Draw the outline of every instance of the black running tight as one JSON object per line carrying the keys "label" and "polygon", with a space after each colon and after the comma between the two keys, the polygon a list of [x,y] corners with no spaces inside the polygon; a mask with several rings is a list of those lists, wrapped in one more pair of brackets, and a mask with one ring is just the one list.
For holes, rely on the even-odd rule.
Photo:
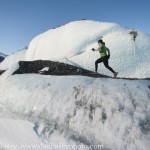
{"label": "black running tight", "polygon": [[108,57],[106,56],[104,57],[102,57],[97,60],[96,59],[95,66],[95,70],[96,72],[98,68],[98,64],[102,62],[103,62],[105,67],[111,71],[113,73],[115,73],[115,71],[109,66],[108,61]]}

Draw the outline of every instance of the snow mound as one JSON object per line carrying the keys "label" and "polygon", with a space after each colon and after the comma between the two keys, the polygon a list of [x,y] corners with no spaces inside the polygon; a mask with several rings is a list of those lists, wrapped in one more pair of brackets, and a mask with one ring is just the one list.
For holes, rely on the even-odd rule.
{"label": "snow mound", "polygon": [[[105,148],[109,148],[113,150],[119,149],[126,150],[139,150],[141,149],[148,150],[150,145],[150,123],[149,119],[150,105],[149,101],[150,99],[150,80],[137,80],[133,81],[108,79],[96,79],[88,77],[58,76],[50,76],[27,74],[29,75],[15,75],[8,77],[0,88],[0,115],[2,116],[9,115],[14,118],[18,117],[25,119],[32,120],[32,122],[37,122],[35,130],[38,136],[48,143],[51,143],[51,138],[57,135],[62,138],[69,144],[71,141],[77,144],[82,143],[87,145],[98,144],[102,144]],[[56,138],[57,143],[60,143],[59,139]]]}
{"label": "snow mound", "polygon": [[118,27],[116,24],[108,23],[103,23],[91,21],[75,21],[55,29],[52,29],[34,38],[30,44],[29,49],[26,56],[28,60],[43,59],[62,59],[67,57],[71,57],[82,53],[86,50],[85,46],[90,44],[96,40],[102,37],[102,32],[103,34],[109,31],[114,30]]}
{"label": "snow mound", "polygon": [[[122,27],[119,24],[85,20],[75,21],[54,29],[51,29],[46,32],[39,35],[34,38],[31,42],[25,57],[25,60],[50,60],[63,62],[75,65],[87,69],[94,71],[96,66],[94,66],[95,60],[99,58],[99,52],[92,52],[91,49],[93,47],[97,47],[97,42],[101,37],[105,41],[106,45],[111,51],[111,58],[109,59],[110,65],[115,71],[119,72],[119,77],[127,77],[144,78],[149,77],[150,71],[149,69],[150,65],[150,57],[149,53],[150,47],[150,37],[144,33],[140,31],[126,28]],[[98,71],[103,74],[111,75],[111,72],[106,69],[101,63]]]}
{"label": "snow mound", "polygon": [[[150,36],[140,31],[135,29],[125,28],[115,23],[111,23],[95,21],[87,20],[81,20],[79,21],[74,21],[54,29],[51,29],[37,36],[31,41],[27,50],[15,53],[10,56],[0,64],[0,70],[6,70],[14,64],[19,61],[47,60],[63,62],[69,64],[76,66],[93,71],[95,70],[95,62],[99,57],[99,53],[91,51],[91,48],[98,46],[97,42],[101,37],[105,41],[106,45],[110,50],[111,54],[109,61],[110,66],[117,72],[119,72],[118,76],[128,78],[148,78],[150,73],[150,55],[148,55],[150,50]],[[99,64],[98,72],[112,77],[112,73],[104,67],[103,63]]]}

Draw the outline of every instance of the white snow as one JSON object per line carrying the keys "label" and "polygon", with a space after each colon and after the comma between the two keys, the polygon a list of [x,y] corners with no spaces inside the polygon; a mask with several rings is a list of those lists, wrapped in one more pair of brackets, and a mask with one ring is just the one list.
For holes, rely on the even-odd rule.
{"label": "white snow", "polygon": [[[112,23],[108,24],[104,23],[89,21],[75,21],[77,22],[72,22],[61,27],[56,29],[52,29],[38,36],[34,39],[33,40],[30,45],[26,57],[31,60],[40,59],[40,58],[47,59],[60,59],[73,56],[78,55],[83,52],[86,51],[85,46],[87,46],[92,43],[94,39],[98,39],[102,37],[102,33],[105,33],[109,31],[114,30],[119,26],[117,25]],[[102,32],[101,33],[101,34],[98,33]]]}
{"label": "white snow", "polygon": [[[68,77],[62,76],[46,76],[29,74],[27,75],[15,75],[8,78],[0,88],[1,93],[0,98],[0,108],[2,116],[10,116],[14,118],[18,117],[24,119],[32,120],[32,122],[39,122],[37,129],[37,133],[42,139],[50,144],[52,135],[58,134],[63,139],[68,141],[68,145],[72,141],[74,135],[81,143],[81,140],[85,144],[103,144],[105,148],[118,149],[129,149],[136,150],[141,149],[148,150],[150,138],[149,130],[150,94],[150,88],[149,90],[150,81],[139,80],[135,81],[106,79],[95,79],[88,77],[78,77],[72,76]],[[58,138],[57,144],[59,142]]]}
{"label": "white snow", "polygon": [[[29,48],[26,54],[26,60],[36,60],[40,59],[60,61],[67,63],[77,65],[90,70],[95,70],[95,65],[94,67],[95,60],[99,58],[99,53],[91,51],[91,48],[97,46],[97,41],[102,37],[106,44],[110,50],[111,54],[111,58],[109,61],[112,68],[118,72],[120,77],[133,77],[142,78],[149,77],[150,71],[149,69],[150,65],[150,55],[148,55],[150,50],[150,37],[141,31],[135,30],[124,28],[114,23],[99,22],[95,21],[84,20],[72,22],[60,27],[55,29],[51,29],[48,31],[39,35],[32,40],[29,46]],[[103,74],[112,75],[110,71],[108,71],[101,63],[99,66],[99,72]],[[137,36],[134,42],[133,36],[129,33],[132,31],[137,31]]]}
{"label": "white snow", "polygon": [[14,53],[11,55],[7,56],[3,62],[1,63],[0,64],[0,70],[7,70],[7,69],[12,67],[13,65],[22,60],[23,62],[25,54],[27,50],[25,48],[24,50],[18,51]]}
{"label": "white snow", "polygon": [[0,149],[6,149],[10,150],[21,149],[21,145],[31,145],[35,144],[40,145],[42,143],[41,140],[36,134],[33,129],[34,128],[34,124],[27,121],[22,120],[6,119],[1,118],[0,121]]}
{"label": "white snow", "polygon": [[[94,70],[94,62],[100,55],[91,51],[91,48],[97,46],[97,41],[101,36],[111,51],[110,65],[119,72],[119,76],[144,78],[149,76],[149,61],[150,37],[138,30],[138,35],[134,43],[131,35],[129,34],[130,30],[113,23],[104,23],[92,21],[75,21],[58,28],[50,30],[34,38],[31,42],[28,50],[17,52],[10,56],[0,64],[0,71],[2,68],[7,71],[0,76],[0,146],[9,145],[7,146],[18,145],[18,150],[21,150],[20,145],[24,144],[33,145],[38,145],[42,143],[43,146],[53,144],[60,150],[65,149],[69,150],[69,145],[80,146],[89,146],[88,148],[77,148],[80,149],[92,149],[90,146],[104,146],[99,149],[124,150],[149,150],[150,144],[150,80],[132,80],[97,78],[78,76],[56,76],[32,74],[11,75],[19,66],[17,61],[24,60],[29,60],[44,59],[60,61],[79,66],[89,69]],[[105,74],[111,74],[101,64],[98,71]],[[13,149],[9,147],[0,147],[0,149]],[[44,68],[40,71],[45,71],[50,68]],[[35,149],[32,146],[25,149]],[[41,150],[41,147],[36,148]],[[72,150],[78,147],[71,148]],[[50,149],[56,149],[55,147]]]}
{"label": "white snow", "polygon": [[45,71],[48,71],[49,69],[49,67],[45,67],[42,69],[38,71],[41,73]]}
{"label": "white snow", "polygon": [[[101,37],[105,41],[106,45],[110,50],[111,54],[109,61],[110,66],[116,71],[119,72],[119,76],[121,77],[144,78],[149,77],[150,71],[150,55],[148,55],[150,50],[150,37],[146,34],[140,31],[135,29],[125,28],[115,23],[100,22],[96,21],[86,20],[79,21],[75,21],[62,26],[55,29],[51,29],[37,36],[30,42],[28,50],[22,51],[10,56],[4,61],[0,65],[0,69],[6,70],[11,67],[9,66],[21,60],[51,60],[63,62],[71,64],[85,68],[94,71],[95,69],[95,62],[99,57],[99,52],[94,52],[90,49],[98,46],[97,42]],[[99,64],[98,72],[108,75],[113,75],[110,71],[105,68],[103,64]],[[130,32],[136,32],[137,36],[134,41],[133,35],[130,34]]]}

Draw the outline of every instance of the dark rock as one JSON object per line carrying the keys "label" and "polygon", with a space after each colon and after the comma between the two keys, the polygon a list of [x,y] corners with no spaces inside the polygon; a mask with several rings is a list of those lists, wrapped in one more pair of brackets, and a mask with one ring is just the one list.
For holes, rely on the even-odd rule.
{"label": "dark rock", "polygon": [[4,70],[0,70],[0,75],[4,73],[6,71]]}
{"label": "dark rock", "polygon": [[138,34],[138,32],[134,30],[130,31],[129,33],[132,37],[135,42],[135,40]]}
{"label": "dark rock", "polygon": [[[14,72],[13,74],[17,74],[32,73],[48,75],[79,75],[95,77],[107,77],[107,76],[99,74],[96,73],[88,70],[71,65],[63,63],[51,61],[45,60],[38,60],[34,61],[20,61],[19,64],[19,69]],[[44,71],[41,70],[45,68],[46,67],[49,69]]]}
{"label": "dark rock", "polygon": [[0,62],[2,62],[5,58],[1,56],[0,57]]}

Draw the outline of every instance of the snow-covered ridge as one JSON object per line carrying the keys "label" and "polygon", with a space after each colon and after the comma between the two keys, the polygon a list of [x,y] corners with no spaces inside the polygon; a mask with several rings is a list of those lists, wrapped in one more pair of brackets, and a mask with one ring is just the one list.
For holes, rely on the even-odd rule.
{"label": "snow-covered ridge", "polygon": [[[37,122],[36,127],[36,132],[44,141],[51,142],[51,138],[57,135],[67,141],[67,143],[76,143],[76,141],[89,145],[90,144],[103,144],[105,148],[109,148],[113,150],[119,149],[126,150],[139,150],[141,149],[148,150],[150,138],[150,124],[149,120],[150,104],[149,102],[150,98],[150,81],[138,80],[132,81],[108,79],[96,79],[88,77],[64,76],[48,76],[28,74],[29,75],[13,75],[3,82],[3,86],[0,86],[0,90],[2,94],[0,94],[0,115],[3,116],[7,115],[15,118],[19,118],[31,120],[33,122]],[[55,139],[58,143],[61,142]]]}
{"label": "snow-covered ridge", "polygon": [[[150,49],[150,37],[144,33],[140,31],[122,27],[118,24],[86,20],[80,20],[82,21],[77,21],[69,23],[65,25],[55,29],[51,29],[46,32],[39,35],[32,40],[29,46],[29,48],[26,54],[26,60],[39,60],[37,59],[52,60],[59,61],[67,63],[71,63],[80,67],[94,71],[94,64],[95,60],[99,58],[98,52],[93,53],[91,50],[92,47],[97,47],[97,41],[102,37],[105,42],[107,47],[111,50],[111,59],[109,60],[110,64],[114,70],[118,71],[120,77],[137,77],[142,78],[149,77],[150,72],[148,68],[150,67],[149,59],[150,60],[148,53]],[[112,75],[102,64],[99,67],[99,72],[103,74]],[[135,38],[135,34],[130,33],[137,33]]]}
{"label": "snow-covered ridge", "polygon": [[[72,57],[86,51],[85,47],[95,41],[102,37],[102,34],[106,34],[106,33],[117,29],[119,25],[118,25],[114,23],[105,23],[93,21],[89,21],[81,20],[83,21],[78,21],[72,22],[60,27],[55,29],[51,29],[46,32],[39,35],[32,40],[29,46],[29,49],[26,56],[28,60],[36,60],[42,58],[46,60],[53,59],[53,60],[57,59],[62,59],[66,57]],[[41,51],[43,48],[43,52]],[[101,34],[98,33],[102,32],[101,33]]]}
{"label": "snow-covered ridge", "polygon": [[[30,43],[29,48],[21,55],[17,53],[10,58],[11,59],[10,63],[4,61],[0,66],[0,69],[3,70],[10,68],[10,64],[14,64],[13,59],[18,61],[19,60],[31,60],[29,61],[38,60],[49,60],[62,62],[70,64],[94,71],[95,69],[94,63],[99,57],[99,53],[91,51],[91,48],[97,47],[97,42],[101,37],[105,41],[106,45],[110,50],[111,54],[109,61],[110,66],[116,71],[119,72],[119,77],[142,78],[148,78],[150,74],[150,57],[149,53],[150,47],[150,36],[140,31],[135,29],[125,28],[115,23],[100,22],[96,21],[86,20],[79,21],[74,21],[54,29],[51,29],[41,34],[36,36]],[[98,73],[105,74],[111,76],[111,72],[104,67],[103,64],[99,64]],[[15,59],[16,55],[20,55],[20,59]]]}

